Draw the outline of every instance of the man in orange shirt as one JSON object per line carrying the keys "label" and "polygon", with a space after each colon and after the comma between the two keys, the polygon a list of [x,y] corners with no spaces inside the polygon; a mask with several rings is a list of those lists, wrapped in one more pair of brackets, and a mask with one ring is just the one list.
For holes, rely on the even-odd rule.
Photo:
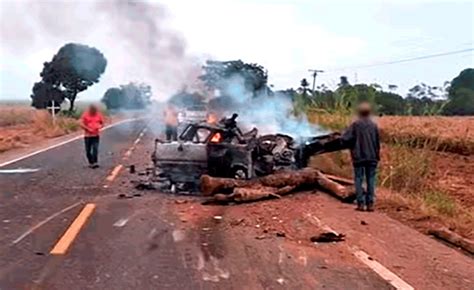
{"label": "man in orange shirt", "polygon": [[168,103],[164,111],[164,115],[166,130],[165,128],[166,140],[169,141],[177,141],[177,137],[178,118],[178,114],[176,110],[172,104]]}
{"label": "man in orange shirt", "polygon": [[95,105],[90,105],[88,109],[82,114],[80,121],[80,125],[84,130],[84,135],[86,154],[89,164],[90,168],[99,168],[98,161],[99,139],[99,135],[104,123],[103,116]]}

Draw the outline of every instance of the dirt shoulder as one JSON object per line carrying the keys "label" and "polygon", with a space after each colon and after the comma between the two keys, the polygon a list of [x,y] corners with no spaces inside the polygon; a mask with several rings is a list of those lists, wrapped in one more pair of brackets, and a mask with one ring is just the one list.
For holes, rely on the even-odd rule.
{"label": "dirt shoulder", "polygon": [[[473,281],[471,275],[474,270],[471,258],[428,237],[410,228],[380,212],[370,213],[362,213],[354,211],[353,206],[340,203],[321,193],[297,193],[281,199],[229,206],[204,206],[194,199],[179,199],[175,204],[176,211],[181,220],[183,227],[203,227],[203,220],[212,221],[217,219],[220,224],[221,232],[241,240],[243,236],[268,244],[275,240],[283,241],[287,248],[306,252],[306,259],[313,259],[337,249],[327,260],[337,255],[341,261],[345,261],[353,267],[358,267],[354,257],[355,248],[364,251],[373,259],[377,261],[417,289],[446,289],[447,285],[451,289],[469,289]],[[310,238],[329,229],[345,234],[346,240],[338,243],[316,244],[310,242]],[[341,269],[339,262],[334,269]]]}
{"label": "dirt shoulder", "polygon": [[[383,205],[384,211],[393,217],[411,225],[423,232],[427,232],[433,225],[443,225],[468,238],[474,239],[474,217],[472,213],[474,206],[474,181],[472,171],[474,167],[474,156],[465,156],[457,154],[409,148],[402,146],[398,147],[384,144],[382,148],[378,177],[379,185],[377,189],[379,205]],[[312,157],[311,165],[325,172],[352,179],[352,164],[348,152],[337,152]],[[401,216],[400,209],[404,209]]]}

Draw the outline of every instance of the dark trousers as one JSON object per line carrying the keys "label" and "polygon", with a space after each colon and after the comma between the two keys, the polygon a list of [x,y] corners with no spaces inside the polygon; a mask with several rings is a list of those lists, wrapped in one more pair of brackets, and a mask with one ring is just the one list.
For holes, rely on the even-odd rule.
{"label": "dark trousers", "polygon": [[91,137],[84,137],[86,154],[89,164],[96,164],[98,161],[99,140],[99,136],[95,136]]}
{"label": "dark trousers", "polygon": [[[357,200],[358,205],[372,205],[374,202],[375,194],[376,172],[377,168],[377,164],[363,164],[359,165],[354,165],[354,169],[355,185]],[[366,182],[367,188],[365,193],[363,188],[364,178]]]}
{"label": "dark trousers", "polygon": [[166,140],[169,141],[177,141],[177,128],[176,126],[166,125],[165,133],[166,135]]}

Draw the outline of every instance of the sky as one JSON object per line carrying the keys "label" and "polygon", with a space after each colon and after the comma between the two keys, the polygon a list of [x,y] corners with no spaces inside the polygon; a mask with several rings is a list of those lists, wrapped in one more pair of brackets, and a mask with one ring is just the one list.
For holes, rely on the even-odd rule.
{"label": "sky", "polygon": [[[101,13],[95,4],[102,1],[36,1],[34,5],[27,1],[0,0],[1,41],[0,46],[0,99],[28,99],[34,82],[38,81],[43,62],[49,61],[61,46],[68,42],[77,42],[94,46],[101,50],[108,60],[108,66],[100,82],[79,95],[80,99],[100,99],[107,88],[134,81],[145,81],[152,84],[155,97],[163,100],[188,81],[205,59],[227,60],[240,59],[261,64],[268,69],[269,81],[276,89],[297,88],[302,77],[311,80],[309,69],[320,69],[326,71],[318,76],[317,83],[335,87],[341,75],[346,75],[351,83],[378,83],[386,88],[390,84],[398,85],[398,92],[404,96],[409,88],[421,82],[438,86],[458,75],[463,68],[474,67],[474,53],[470,52],[418,61],[364,68],[359,66],[466,49],[474,47],[474,1],[400,0],[377,1],[373,0],[334,0],[330,1],[292,0],[205,0],[195,1],[189,0],[151,1],[150,8],[159,7],[163,13],[147,14],[166,33],[156,36],[143,30],[135,18],[124,27],[113,18],[118,12]],[[152,38],[157,39],[159,52],[140,49]],[[183,47],[178,56],[168,48],[167,42]],[[173,54],[173,61],[157,60],[151,64],[149,59],[168,57]],[[140,18],[142,14],[132,16]]]}

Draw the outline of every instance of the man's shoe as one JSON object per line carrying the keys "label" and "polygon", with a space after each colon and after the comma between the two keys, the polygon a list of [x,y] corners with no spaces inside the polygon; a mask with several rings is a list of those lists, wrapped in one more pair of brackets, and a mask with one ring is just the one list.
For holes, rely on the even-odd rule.
{"label": "man's shoe", "polygon": [[369,204],[367,207],[367,211],[370,212],[374,212],[374,205],[373,204]]}
{"label": "man's shoe", "polygon": [[90,168],[94,168],[94,164],[89,164],[88,167]]}
{"label": "man's shoe", "polygon": [[365,211],[364,206],[362,204],[358,204],[360,205],[357,205],[356,210],[359,211]]}
{"label": "man's shoe", "polygon": [[99,168],[99,165],[96,163],[92,165],[92,168],[95,169]]}

